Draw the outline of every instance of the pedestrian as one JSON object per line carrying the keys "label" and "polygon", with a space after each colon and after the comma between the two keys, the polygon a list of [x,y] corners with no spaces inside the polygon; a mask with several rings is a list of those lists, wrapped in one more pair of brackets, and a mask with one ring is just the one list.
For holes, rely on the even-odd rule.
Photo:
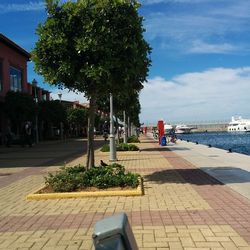
{"label": "pedestrian", "polygon": [[27,146],[32,147],[32,125],[30,121],[26,121],[24,127],[24,145],[29,145]]}

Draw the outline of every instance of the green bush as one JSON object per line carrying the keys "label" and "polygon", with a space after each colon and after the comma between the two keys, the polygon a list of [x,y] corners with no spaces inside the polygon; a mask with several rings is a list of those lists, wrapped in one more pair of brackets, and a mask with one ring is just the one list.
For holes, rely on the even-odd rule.
{"label": "green bush", "polygon": [[53,175],[54,174],[49,173],[48,177],[45,177],[45,183],[51,187],[56,192],[71,192],[86,187],[96,187],[101,189],[111,187],[124,187],[129,186],[134,188],[139,185],[138,174],[132,173],[125,173],[125,169],[124,166],[117,164],[113,164],[103,167],[93,167],[88,170],[81,166],[77,166],[69,168],[63,167],[60,171]]}
{"label": "green bush", "polygon": [[110,150],[109,144],[106,144],[102,146],[101,151],[104,152],[109,152]]}
{"label": "green bush", "polygon": [[138,151],[139,149],[136,145],[132,144],[121,143],[117,145],[117,151]]}
{"label": "green bush", "polygon": [[137,136],[133,135],[134,136],[129,137],[127,141],[129,143],[140,143],[140,141]]}
{"label": "green bush", "polygon": [[[119,151],[139,151],[139,149],[136,145],[132,144],[120,143],[116,145],[116,150]],[[107,144],[105,144],[101,149],[102,152],[109,152],[110,150],[109,145]]]}

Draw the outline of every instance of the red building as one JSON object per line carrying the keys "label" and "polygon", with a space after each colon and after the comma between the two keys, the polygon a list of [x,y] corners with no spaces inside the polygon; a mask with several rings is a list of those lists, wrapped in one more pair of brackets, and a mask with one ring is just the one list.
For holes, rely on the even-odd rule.
{"label": "red building", "polygon": [[19,91],[24,93],[28,93],[33,96],[37,95],[38,101],[45,100],[50,100],[50,94],[49,92],[31,84],[27,80],[27,64],[30,60],[31,55],[26,51],[15,43],[2,34],[0,32],[0,135],[2,135],[6,126],[7,121],[4,116],[3,109],[3,105],[6,93],[9,91]]}

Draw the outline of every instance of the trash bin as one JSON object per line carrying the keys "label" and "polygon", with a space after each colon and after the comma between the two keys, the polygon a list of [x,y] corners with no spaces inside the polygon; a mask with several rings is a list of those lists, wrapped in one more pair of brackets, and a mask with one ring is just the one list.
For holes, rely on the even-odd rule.
{"label": "trash bin", "polygon": [[161,146],[166,146],[166,138],[167,137],[163,136],[161,138]]}
{"label": "trash bin", "polygon": [[94,244],[96,250],[138,250],[138,248],[131,228],[129,224],[127,216],[124,212],[104,219],[97,222],[94,227],[94,232],[92,236]]}

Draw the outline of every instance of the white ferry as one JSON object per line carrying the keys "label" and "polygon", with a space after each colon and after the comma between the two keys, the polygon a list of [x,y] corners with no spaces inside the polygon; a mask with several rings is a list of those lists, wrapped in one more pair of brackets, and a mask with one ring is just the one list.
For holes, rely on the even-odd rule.
{"label": "white ferry", "polygon": [[186,134],[191,133],[192,128],[193,129],[192,127],[188,127],[187,125],[182,124],[180,125],[176,125],[175,129],[175,133],[178,134]]}
{"label": "white ferry", "polygon": [[250,119],[242,119],[242,117],[240,116],[238,117],[234,117],[233,115],[232,120],[229,124],[227,130],[229,132],[250,132]]}
{"label": "white ferry", "polygon": [[171,132],[175,129],[174,128],[172,125],[168,124],[164,124],[164,134],[168,134],[173,133]]}

